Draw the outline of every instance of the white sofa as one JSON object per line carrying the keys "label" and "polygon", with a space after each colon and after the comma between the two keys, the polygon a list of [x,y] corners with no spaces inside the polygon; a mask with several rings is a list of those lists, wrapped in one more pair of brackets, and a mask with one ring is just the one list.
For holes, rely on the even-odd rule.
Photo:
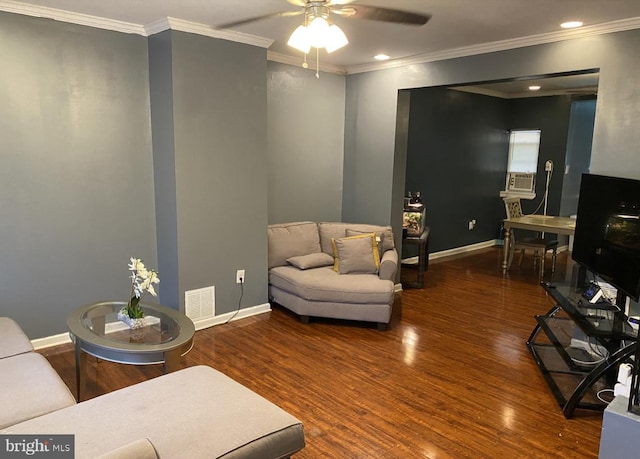
{"label": "white sofa", "polygon": [[398,266],[398,255],[394,245],[393,234],[390,226],[328,222],[317,223],[307,221],[268,225],[269,281],[269,296],[270,300],[298,314],[303,322],[308,322],[310,317],[320,317],[375,322],[380,330],[386,330],[391,317],[395,291],[394,281]]}
{"label": "white sofa", "polygon": [[[44,357],[34,352],[30,342],[16,323],[7,317],[0,319],[0,434],[33,435],[70,434],[74,436],[75,459],[131,459],[162,458],[181,459],[214,458],[237,459],[243,458],[276,459],[289,457],[305,446],[302,423],[272,403],[221,373],[207,366],[190,367],[85,401],[77,403],[62,380]],[[0,444],[0,457],[4,457],[3,444]]]}

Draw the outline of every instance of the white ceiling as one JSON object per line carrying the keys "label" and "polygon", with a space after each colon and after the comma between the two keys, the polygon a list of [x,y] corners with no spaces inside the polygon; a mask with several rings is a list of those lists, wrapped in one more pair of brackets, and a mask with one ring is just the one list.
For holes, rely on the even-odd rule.
{"label": "white ceiling", "polygon": [[[356,0],[355,3],[432,14],[432,19],[424,26],[411,26],[332,16],[332,20],[344,30],[351,44],[331,55],[321,50],[320,61],[347,71],[372,65],[374,54],[385,53],[396,59],[425,55],[437,56],[456,51],[459,55],[472,54],[497,47],[503,49],[590,33],[640,28],[640,0],[482,0]],[[59,10],[145,26],[168,17],[212,27],[246,18],[299,9],[285,0],[29,0],[18,2],[11,0],[0,0],[0,10],[17,12],[20,6]],[[234,31],[274,40],[268,51],[273,54],[288,56],[297,61],[302,59],[302,54],[286,45],[287,37],[302,21],[301,16],[271,18],[236,27]],[[581,30],[561,31],[558,24],[568,20],[582,20],[586,27]],[[32,15],[52,16],[39,11]]]}

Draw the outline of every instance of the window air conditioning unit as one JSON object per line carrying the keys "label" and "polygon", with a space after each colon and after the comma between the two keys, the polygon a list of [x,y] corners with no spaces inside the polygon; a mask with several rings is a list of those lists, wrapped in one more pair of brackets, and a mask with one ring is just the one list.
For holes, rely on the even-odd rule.
{"label": "window air conditioning unit", "polygon": [[518,192],[527,192],[529,193],[534,192],[535,184],[535,174],[531,173],[510,173],[507,184],[507,191]]}

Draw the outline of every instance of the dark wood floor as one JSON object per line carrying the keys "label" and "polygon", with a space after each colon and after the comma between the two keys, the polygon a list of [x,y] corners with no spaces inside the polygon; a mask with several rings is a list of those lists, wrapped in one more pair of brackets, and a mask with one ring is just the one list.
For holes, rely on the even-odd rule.
{"label": "dark wood floor", "polygon": [[[533,315],[545,313],[552,306],[539,285],[528,259],[521,269],[515,266],[506,278],[501,275],[499,249],[488,249],[480,254],[430,265],[423,290],[406,290],[398,297],[390,330],[381,333],[370,325],[316,320],[305,326],[283,309],[197,332],[194,349],[183,359],[183,366],[206,364],[218,369],[290,412],[304,422],[307,445],[295,458],[570,458],[597,458],[602,412],[578,411],[573,419],[566,421],[524,345],[534,324]],[[87,390],[90,398],[162,374],[159,366],[137,367],[90,360]],[[73,353],[68,344],[43,351],[71,389],[75,391]],[[571,263],[564,253],[558,260],[560,277]],[[213,438],[225,432],[211,432]]]}

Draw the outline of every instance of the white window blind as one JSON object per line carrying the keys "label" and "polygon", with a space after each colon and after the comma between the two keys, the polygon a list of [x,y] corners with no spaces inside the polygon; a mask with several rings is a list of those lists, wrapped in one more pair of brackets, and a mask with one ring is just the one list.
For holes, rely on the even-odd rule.
{"label": "white window blind", "polygon": [[513,172],[524,173],[536,173],[537,167],[541,130],[514,130],[510,132],[509,156],[507,172],[511,173]]}

